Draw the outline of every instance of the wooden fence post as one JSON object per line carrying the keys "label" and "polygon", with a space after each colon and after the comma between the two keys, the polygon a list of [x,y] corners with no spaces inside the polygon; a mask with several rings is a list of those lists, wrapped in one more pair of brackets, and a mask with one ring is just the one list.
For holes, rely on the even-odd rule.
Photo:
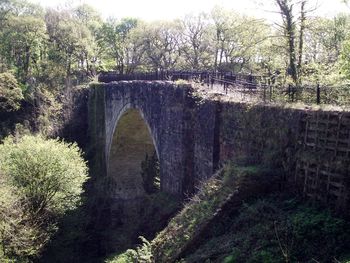
{"label": "wooden fence post", "polygon": [[291,84],[289,84],[288,87],[288,96],[290,102],[291,99]]}
{"label": "wooden fence post", "polygon": [[316,103],[319,104],[320,104],[321,99],[320,96],[320,86],[321,85],[317,84],[316,95],[317,96],[316,99]]}

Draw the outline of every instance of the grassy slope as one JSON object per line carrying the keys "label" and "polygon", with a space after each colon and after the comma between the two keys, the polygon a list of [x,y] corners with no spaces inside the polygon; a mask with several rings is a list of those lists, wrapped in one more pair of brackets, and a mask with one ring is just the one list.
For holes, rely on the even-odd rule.
{"label": "grassy slope", "polygon": [[268,192],[273,184],[269,184],[264,178],[268,175],[259,169],[252,168],[238,169],[231,167],[222,171],[202,185],[199,191],[176,217],[172,219],[168,226],[161,232],[157,236],[152,242],[153,249],[156,262],[171,262],[179,258],[198,241],[203,234],[227,209],[227,207],[239,207],[243,201],[255,196]]}
{"label": "grassy slope", "polygon": [[166,228],[158,234],[154,240],[150,242],[144,241],[144,244],[135,250],[131,250],[107,262],[155,262],[159,263],[182,262],[312,262],[346,262],[346,255],[349,255],[350,233],[350,224],[344,220],[333,217],[328,211],[318,209],[286,194],[268,194],[278,183],[276,178],[271,178],[269,172],[258,167],[232,168],[223,170],[202,186],[200,190],[170,222]]}
{"label": "grassy slope", "polygon": [[349,251],[350,232],[348,223],[340,219],[335,218],[327,211],[317,209],[305,204],[300,200],[292,198],[286,195],[272,195],[241,206],[236,216],[232,216],[232,211],[215,222],[215,226],[202,236],[201,242],[193,249],[184,255],[183,262],[226,262],[264,262],[268,263],[281,262],[347,262]]}

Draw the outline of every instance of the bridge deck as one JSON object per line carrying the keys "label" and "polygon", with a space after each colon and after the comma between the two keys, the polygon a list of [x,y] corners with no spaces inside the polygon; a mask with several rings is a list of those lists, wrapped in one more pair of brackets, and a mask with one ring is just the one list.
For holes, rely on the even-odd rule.
{"label": "bridge deck", "polygon": [[99,75],[99,81],[107,83],[117,81],[146,80],[148,81],[161,80],[171,81],[186,80],[200,85],[194,85],[203,96],[214,95],[219,95],[223,96],[227,99],[234,101],[245,102],[260,102],[265,100],[267,87],[267,78],[262,76],[236,74],[225,72],[214,73],[210,72],[164,71],[166,72],[134,73],[136,74],[118,74],[115,72],[104,72]]}

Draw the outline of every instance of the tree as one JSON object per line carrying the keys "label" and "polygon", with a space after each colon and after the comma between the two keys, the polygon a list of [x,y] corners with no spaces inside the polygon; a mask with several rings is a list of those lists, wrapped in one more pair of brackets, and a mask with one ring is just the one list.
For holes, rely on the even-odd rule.
{"label": "tree", "polygon": [[[331,84],[337,83],[336,79],[339,79],[339,62],[342,57],[342,49],[349,34],[349,26],[350,20],[348,15],[340,14],[331,19],[329,18],[316,17],[308,20],[305,32],[304,59],[304,66],[302,71],[304,80],[315,82]],[[330,76],[334,76],[331,78],[327,78]]]}
{"label": "tree", "polygon": [[77,18],[71,10],[58,11],[53,9],[46,11],[45,19],[47,30],[49,37],[49,58],[59,66],[64,68],[65,70],[66,87],[71,87],[71,80],[74,75],[77,76],[77,72],[85,72],[84,76],[88,75],[90,69],[89,62],[90,54],[92,54],[92,46],[94,42],[94,37],[88,26],[85,25],[84,19],[80,20]]}
{"label": "tree", "polygon": [[279,30],[285,40],[286,48],[288,59],[287,75],[290,76],[294,85],[301,85],[302,70],[304,54],[304,36],[306,28],[307,20],[307,13],[313,11],[313,9],[307,9],[308,0],[297,1],[291,0],[275,0],[275,2],[278,7],[282,20],[282,25],[279,25]]}
{"label": "tree", "polygon": [[25,99],[24,98],[21,90],[18,83],[14,76],[10,73],[0,73],[0,111],[14,111],[19,109],[21,105],[21,100]]}
{"label": "tree", "polygon": [[83,4],[78,6],[72,10],[74,18],[76,18],[81,24],[83,26],[87,28],[89,33],[85,41],[89,41],[84,44],[79,57],[80,61],[81,68],[85,71],[87,76],[94,77],[97,73],[97,69],[99,61],[99,57],[102,55],[99,50],[97,40],[99,32],[102,26],[102,19],[99,13],[94,9],[90,6],[86,4]]}
{"label": "tree", "polygon": [[111,19],[102,25],[100,32],[98,41],[100,48],[106,56],[114,59],[115,61],[115,68],[119,73],[123,74],[127,69],[129,61],[127,60],[128,56],[128,50],[127,46],[129,34],[138,24],[138,19],[127,18],[120,21],[113,19]]}
{"label": "tree", "polygon": [[0,63],[6,64],[6,66],[2,65],[5,68],[1,71],[14,70],[16,73],[16,77],[21,83],[26,84],[30,77],[33,70],[34,70],[39,59],[40,48],[45,41],[45,25],[43,19],[43,10],[40,6],[23,1],[8,0],[3,2],[0,6],[1,13],[5,13],[5,19],[3,19],[0,31]]}
{"label": "tree", "polygon": [[[0,231],[0,241],[6,255],[15,258],[24,259],[34,257],[38,255],[55,230],[58,219],[68,211],[74,209],[79,205],[84,183],[87,179],[87,167],[76,144],[69,144],[52,139],[46,140],[39,136],[25,136],[21,138],[8,137],[0,146],[0,191],[11,193],[10,196],[11,200],[0,203],[4,207],[0,207],[0,225],[13,231]],[[17,207],[16,211],[11,210],[12,205]],[[26,235],[20,235],[23,231]]]}
{"label": "tree", "polygon": [[277,5],[278,5],[283,22],[282,31],[283,29],[283,34],[286,40],[288,54],[289,62],[288,73],[291,77],[294,83],[297,84],[299,79],[297,68],[296,53],[296,22],[294,18],[293,9],[293,4],[291,4],[289,0],[276,0]]}
{"label": "tree", "polygon": [[214,69],[216,72],[219,66],[220,68],[222,61],[225,50],[224,46],[227,39],[226,36],[227,32],[229,29],[228,20],[230,16],[228,12],[222,8],[221,8],[217,6],[215,7],[214,7],[211,13],[211,17],[214,23],[215,31],[215,41],[216,45],[215,46],[214,65]]}
{"label": "tree", "polygon": [[147,71],[149,68],[149,63],[146,54],[147,50],[146,49],[145,40],[146,36],[145,35],[147,31],[147,25],[141,21],[139,21],[136,27],[129,32],[128,37],[126,41],[126,59],[128,67],[127,68],[126,73],[131,73],[136,70],[143,71]]}
{"label": "tree", "polygon": [[214,23],[215,36],[213,36],[215,45],[214,65],[214,69],[223,70],[232,70],[236,72],[240,72],[243,70],[252,71],[253,69],[252,65],[248,65],[255,63],[259,58],[261,61],[261,44],[268,39],[268,32],[269,34],[268,26],[261,20],[254,19],[238,14],[233,11],[228,11],[218,7],[216,7],[212,10],[211,17]]}
{"label": "tree", "polygon": [[155,70],[159,69],[164,70],[174,69],[180,57],[181,53],[180,47],[181,27],[180,23],[178,21],[170,22],[159,21],[148,24],[144,34],[144,43],[145,49],[149,62]]}
{"label": "tree", "polygon": [[0,26],[2,27],[4,23],[7,19],[7,16],[10,11],[10,4],[9,0],[2,0],[0,3]]}
{"label": "tree", "polygon": [[40,18],[29,16],[13,16],[8,19],[8,25],[4,28],[2,36],[2,42],[4,45],[2,50],[3,56],[7,58],[8,64],[13,65],[17,70],[17,77],[22,83],[26,83],[29,78],[30,72],[34,65],[38,60],[41,45],[45,42],[45,26],[44,21]]}
{"label": "tree", "polygon": [[346,40],[343,46],[343,48],[341,54],[341,67],[343,72],[347,78],[348,79],[350,79],[350,40]]}
{"label": "tree", "polygon": [[208,69],[211,67],[212,58],[213,54],[212,50],[212,46],[210,45],[211,39],[208,16],[204,13],[201,13],[197,15],[188,15],[182,20],[183,32],[181,41],[182,49],[182,53],[184,57],[186,67],[193,70]]}

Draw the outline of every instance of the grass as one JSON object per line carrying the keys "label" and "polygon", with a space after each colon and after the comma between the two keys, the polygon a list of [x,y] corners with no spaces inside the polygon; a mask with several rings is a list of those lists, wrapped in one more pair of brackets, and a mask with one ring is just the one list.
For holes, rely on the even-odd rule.
{"label": "grass", "polygon": [[228,202],[239,203],[244,199],[254,195],[263,188],[256,188],[252,187],[251,180],[259,174],[260,168],[256,167],[241,168],[228,165],[226,168],[219,172],[200,187],[198,193],[194,196],[191,199],[177,216],[173,218],[165,229],[157,235],[157,237],[151,242],[155,258],[157,262],[172,262],[178,258],[199,239],[203,232],[220,213],[224,207]]}
{"label": "grass", "polygon": [[184,256],[182,262],[217,262],[242,262],[253,263],[264,262],[268,263],[299,262],[345,262],[350,259],[346,256],[349,252],[350,232],[350,222],[335,217],[328,211],[305,204],[303,200],[297,199],[288,195],[274,194],[242,205],[239,211],[228,211],[225,215],[215,222],[216,227],[211,228],[196,248]]}
{"label": "grass", "polygon": [[192,263],[196,262],[239,263],[261,263],[320,262],[348,263],[350,259],[350,223],[344,219],[335,217],[330,211],[309,204],[293,195],[274,191],[274,173],[259,166],[252,166],[240,167],[228,165],[201,186],[197,194],[186,203],[183,208],[151,242],[143,239],[143,243],[133,250],[129,250],[122,254],[110,258],[108,263],[139,262],[150,263],[161,262]]}

